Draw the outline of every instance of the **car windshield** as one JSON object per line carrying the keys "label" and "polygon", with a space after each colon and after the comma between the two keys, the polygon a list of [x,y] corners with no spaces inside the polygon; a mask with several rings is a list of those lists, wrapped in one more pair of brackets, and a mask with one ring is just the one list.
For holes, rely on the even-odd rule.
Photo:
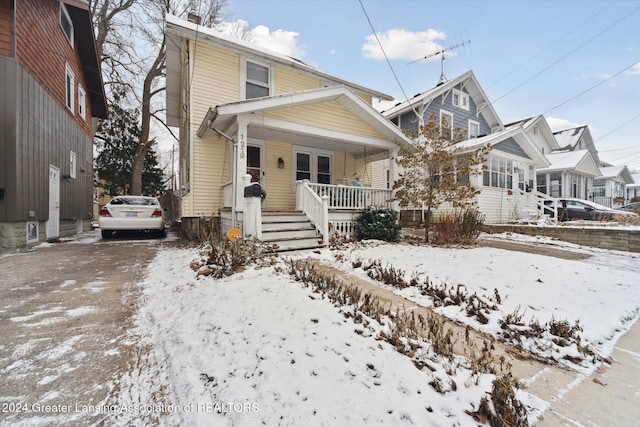
{"label": "car windshield", "polygon": [[157,200],[152,198],[138,197],[117,197],[110,201],[110,205],[156,205],[158,204]]}

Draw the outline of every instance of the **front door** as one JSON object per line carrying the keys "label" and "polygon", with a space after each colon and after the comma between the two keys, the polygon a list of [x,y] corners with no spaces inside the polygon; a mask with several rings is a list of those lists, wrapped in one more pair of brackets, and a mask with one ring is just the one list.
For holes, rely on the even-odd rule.
{"label": "front door", "polygon": [[57,240],[59,237],[60,207],[60,169],[50,164],[49,169],[49,213],[48,220],[46,224],[46,236],[47,240]]}
{"label": "front door", "polygon": [[262,150],[260,146],[247,145],[247,174],[251,175],[251,182],[255,182],[263,184],[262,158]]}

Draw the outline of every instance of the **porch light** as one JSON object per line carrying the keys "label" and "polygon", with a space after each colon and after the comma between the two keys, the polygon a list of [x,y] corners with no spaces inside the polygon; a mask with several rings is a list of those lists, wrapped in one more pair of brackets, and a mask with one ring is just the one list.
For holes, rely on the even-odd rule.
{"label": "porch light", "polygon": [[285,163],[282,157],[279,157],[278,160],[278,168],[280,169],[284,169],[285,165]]}

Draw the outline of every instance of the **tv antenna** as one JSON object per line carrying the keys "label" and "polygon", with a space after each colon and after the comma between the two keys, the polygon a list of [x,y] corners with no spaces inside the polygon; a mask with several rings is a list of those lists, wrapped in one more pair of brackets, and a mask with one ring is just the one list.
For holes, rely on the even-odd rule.
{"label": "tv antenna", "polygon": [[471,43],[471,40],[468,40],[446,47],[436,52],[430,54],[421,58],[414,60],[408,63],[408,65],[419,62],[429,59],[433,57],[440,56],[441,68],[441,74],[437,86],[441,85],[447,81],[447,79],[444,74],[444,61],[447,57],[447,53],[453,50],[469,44]]}

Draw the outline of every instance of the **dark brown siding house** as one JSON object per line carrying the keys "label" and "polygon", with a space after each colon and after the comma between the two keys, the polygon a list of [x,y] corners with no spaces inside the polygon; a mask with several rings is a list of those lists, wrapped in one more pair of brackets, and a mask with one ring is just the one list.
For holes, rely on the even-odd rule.
{"label": "dark brown siding house", "polygon": [[52,241],[89,229],[92,215],[93,197],[93,135],[98,119],[107,117],[107,108],[88,2],[79,0],[0,0],[0,253],[13,252],[41,241]]}

